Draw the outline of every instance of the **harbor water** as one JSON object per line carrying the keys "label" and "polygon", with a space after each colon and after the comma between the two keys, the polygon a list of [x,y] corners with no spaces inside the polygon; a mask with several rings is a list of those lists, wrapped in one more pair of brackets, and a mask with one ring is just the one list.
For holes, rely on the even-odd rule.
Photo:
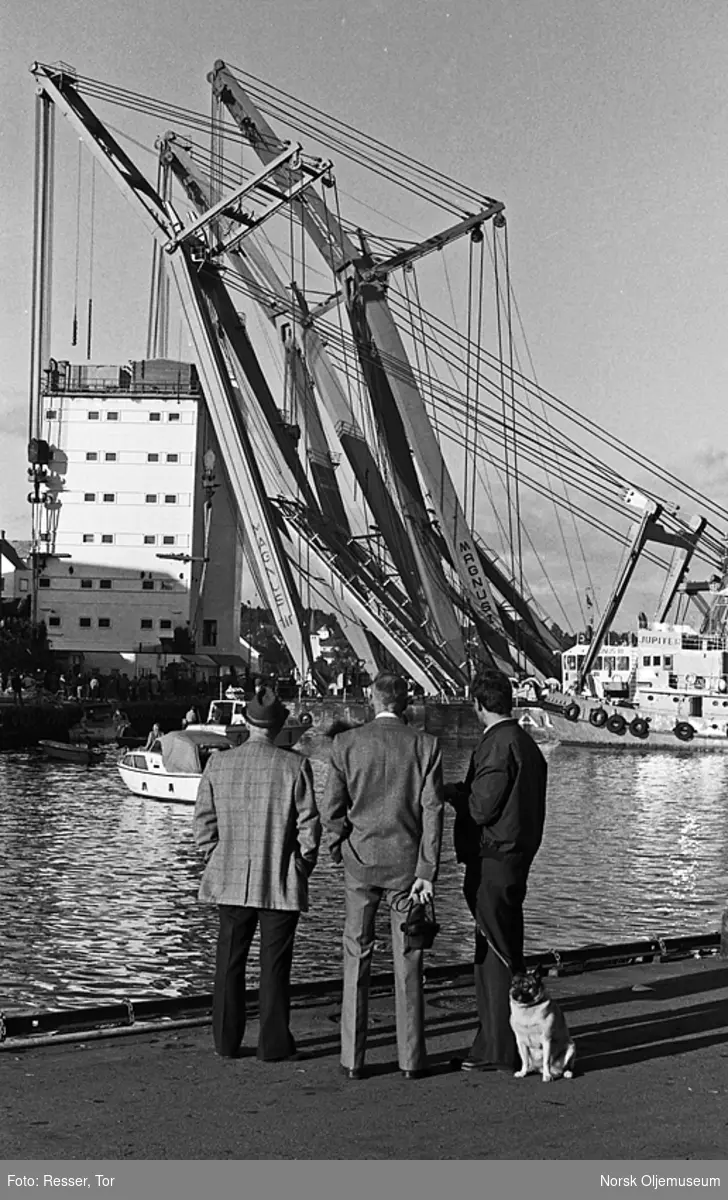
{"label": "harbor water", "polygon": [[[202,865],[192,839],[192,809],[132,796],[120,781],[111,749],[104,763],[90,768],[46,760],[37,749],[0,754],[0,1012],[84,1006],[127,998],[176,997],[212,990],[216,913],[196,900]],[[547,745],[549,764],[548,812],[544,843],[532,871],[526,909],[527,951],[561,949],[647,937],[710,933],[720,928],[728,875],[728,756],[684,753],[623,754]],[[311,882],[311,909],[299,926],[294,976],[298,980],[336,976],[341,969],[342,877],[323,854]],[[472,952],[472,923],[461,896],[461,871],[452,853],[452,816],[448,808],[442,869],[436,895],[441,930],[428,961],[468,961]],[[470,752],[446,749],[446,779],[462,778]],[[375,970],[389,970],[385,921],[380,919],[381,952],[375,957]],[[322,787],[326,768],[316,763],[317,787]],[[253,948],[251,982],[258,973]]]}

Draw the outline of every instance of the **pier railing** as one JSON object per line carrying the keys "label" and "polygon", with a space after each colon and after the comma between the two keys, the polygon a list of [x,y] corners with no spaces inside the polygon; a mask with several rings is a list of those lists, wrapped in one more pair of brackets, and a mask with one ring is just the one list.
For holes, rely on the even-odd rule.
{"label": "pier railing", "polygon": [[[0,1012],[0,1051],[146,1032],[158,1028],[176,1028],[208,1024],[211,1018],[212,994],[206,993],[187,996],[130,1000],[69,1010],[52,1010],[13,1014]],[[539,966],[551,975],[568,975],[658,961],[673,961],[719,954],[728,958],[728,939],[717,932],[699,936],[657,937],[611,945],[594,945],[568,950],[543,950],[526,956],[527,968]],[[340,977],[293,983],[291,991],[292,1006],[297,1007],[340,1001],[342,986]],[[466,983],[473,972],[473,963],[427,965],[425,972],[425,990],[431,991]],[[371,993],[384,994],[394,990],[394,974],[382,972],[371,979]],[[252,988],[248,995],[251,1012],[257,1011],[257,992]]]}

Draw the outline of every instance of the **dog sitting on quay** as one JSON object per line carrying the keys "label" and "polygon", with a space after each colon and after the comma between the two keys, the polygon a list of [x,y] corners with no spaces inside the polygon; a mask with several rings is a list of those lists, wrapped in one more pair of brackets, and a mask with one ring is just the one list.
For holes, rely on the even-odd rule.
{"label": "dog sitting on quay", "polygon": [[559,1078],[572,1078],[576,1055],[576,1046],[569,1033],[565,1018],[558,1004],[548,996],[542,982],[541,973],[539,969],[514,976],[510,987],[510,1023],[515,1036],[521,1061],[521,1069],[514,1074],[518,1078],[522,1078],[532,1071],[541,1070],[542,1082],[550,1082]]}

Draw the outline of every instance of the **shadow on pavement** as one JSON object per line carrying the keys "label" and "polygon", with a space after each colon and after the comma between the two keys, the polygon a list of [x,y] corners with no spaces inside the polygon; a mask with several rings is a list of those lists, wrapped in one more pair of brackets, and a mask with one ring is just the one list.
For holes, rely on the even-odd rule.
{"label": "shadow on pavement", "polygon": [[597,1024],[582,1030],[573,1031],[577,1044],[580,1070],[603,1070],[650,1059],[684,1054],[694,1050],[728,1042],[728,1006],[723,998],[667,1014],[653,1013],[636,1018]]}
{"label": "shadow on pavement", "polygon": [[636,991],[633,986],[607,990],[601,992],[582,995],[575,995],[559,998],[560,1007],[565,1011],[575,1011],[612,1004],[618,1004],[645,1000],[647,994],[651,993],[655,1000],[665,1000],[702,993],[713,989],[724,988],[728,989],[728,963],[725,968],[687,975],[677,975],[655,980]]}

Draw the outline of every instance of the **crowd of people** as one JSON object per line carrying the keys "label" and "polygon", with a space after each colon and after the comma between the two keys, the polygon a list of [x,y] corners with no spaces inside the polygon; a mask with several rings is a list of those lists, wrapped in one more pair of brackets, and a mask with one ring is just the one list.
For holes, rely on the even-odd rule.
{"label": "crowd of people", "polygon": [[455,1064],[465,1071],[515,1070],[520,1064],[509,1018],[509,989],[512,976],[524,970],[524,902],[530,867],[541,842],[545,815],[547,765],[537,745],[512,717],[512,682],[499,671],[481,671],[470,690],[482,733],[464,780],[444,785],[439,741],[407,723],[408,684],[400,676],[383,672],[371,683],[372,720],[335,736],[324,795],[317,801],[309,760],[274,745],[289,712],[276,692],[262,684],[245,708],[250,737],[242,746],[211,757],[201,780],[194,813],[195,842],[205,858],[199,900],[217,906],[219,921],[213,1006],[213,1037],[216,1054],[228,1058],[240,1055],[246,1026],[246,965],[256,927],[260,930],[259,1030],[256,1056],[266,1062],[300,1058],[290,1026],[290,980],[297,923],[308,907],[308,881],[317,863],[322,835],[332,862],[343,872],[345,907],[343,927],[343,995],[341,1017],[341,1071],[352,1081],[365,1076],[369,988],[378,909],[388,908],[392,938],[398,1065],[405,1079],[418,1079],[428,1073],[425,1039],[422,949],[407,936],[407,917],[434,898],[442,847],[444,804],[455,807],[455,851],[464,867],[464,897],[475,921],[475,979],[478,1025],[472,1045]]}
{"label": "crowd of people", "polygon": [[239,686],[252,689],[252,678],[231,673],[208,678],[191,675],[146,673],[130,677],[127,673],[114,670],[108,673],[76,667],[63,670],[41,669],[22,671],[16,668],[0,671],[0,693],[21,705],[28,696],[43,695],[66,701],[98,701],[105,700],[122,703],[160,699],[195,698],[200,704],[219,694],[220,687]]}

